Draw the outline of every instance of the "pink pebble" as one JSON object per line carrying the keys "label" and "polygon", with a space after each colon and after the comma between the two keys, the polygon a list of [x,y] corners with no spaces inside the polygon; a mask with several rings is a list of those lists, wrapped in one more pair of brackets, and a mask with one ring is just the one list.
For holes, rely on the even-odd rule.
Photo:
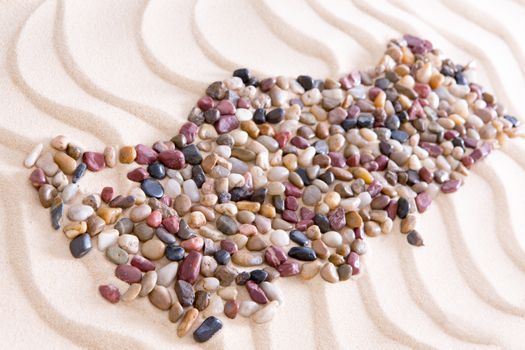
{"label": "pink pebble", "polygon": [[161,210],[153,210],[149,216],[148,216],[146,221],[149,226],[155,228],[159,227],[161,223],[162,219],[162,215],[160,211]]}
{"label": "pink pebble", "polygon": [[136,182],[140,182],[150,177],[148,172],[144,168],[140,167],[133,170],[127,174],[127,178],[132,181]]}
{"label": "pink pebble", "polygon": [[99,287],[99,291],[102,296],[111,303],[115,304],[119,302],[120,298],[120,293],[119,289],[115,286],[111,284],[107,284],[109,285],[100,285]]}
{"label": "pink pebble", "polygon": [[43,170],[39,168],[36,168],[30,175],[30,180],[33,186],[38,189],[42,185],[47,183],[47,178],[46,180],[45,174]]}
{"label": "pink pebble", "polygon": [[173,234],[176,234],[179,230],[179,218],[176,216],[172,216],[162,220],[162,224],[167,231]]}
{"label": "pink pebble", "polygon": [[83,155],[83,161],[87,166],[87,167],[90,171],[97,172],[105,168],[105,159],[103,154],[98,152],[84,152]]}
{"label": "pink pebble", "polygon": [[155,151],[151,148],[147,146],[142,144],[139,144],[135,146],[135,147],[137,155],[135,161],[136,163],[145,165],[146,164],[150,164],[156,161],[158,156],[157,152]]}
{"label": "pink pebble", "polygon": [[198,236],[196,236],[189,239],[185,240],[180,243],[180,246],[186,250],[187,251],[200,251],[202,250],[204,245],[204,241],[202,237]]}

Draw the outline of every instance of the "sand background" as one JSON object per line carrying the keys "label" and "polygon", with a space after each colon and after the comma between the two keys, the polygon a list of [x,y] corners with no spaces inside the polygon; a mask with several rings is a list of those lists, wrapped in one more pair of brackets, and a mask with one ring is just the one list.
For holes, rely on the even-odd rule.
{"label": "sand background", "polygon": [[[47,211],[40,209],[37,196],[27,180],[29,172],[21,163],[36,142],[45,142],[58,133],[67,135],[86,148],[101,151],[106,144],[150,143],[173,136],[189,110],[209,82],[226,78],[235,67],[249,66],[258,76],[311,74],[316,77],[336,77],[355,68],[375,64],[389,39],[408,32],[428,38],[457,62],[478,61],[479,81],[491,88],[512,113],[523,119],[525,88],[525,1],[427,1],[416,4],[408,0],[380,1],[207,1],[131,0],[109,1],[5,1],[0,1],[0,264],[1,348],[93,349],[197,347],[190,336],[180,340],[165,314],[141,299],[130,306],[108,304],[98,295],[97,286],[112,280],[112,267],[95,250],[82,260],[72,260],[64,234],[51,230]],[[302,349],[415,348],[467,349],[478,348],[522,348],[525,338],[525,214],[525,143],[515,139],[475,168],[466,185],[457,194],[441,196],[417,224],[427,246],[416,250],[407,244],[403,235],[394,233],[368,240],[370,248],[363,277],[357,281],[330,285],[319,280],[280,279],[279,286],[285,291],[286,301],[271,324],[256,326],[241,318],[226,321],[222,332],[201,348],[288,349],[300,345]],[[88,175],[82,183],[85,192],[96,191],[109,182],[125,192],[127,184],[122,169],[105,171],[103,176]]]}

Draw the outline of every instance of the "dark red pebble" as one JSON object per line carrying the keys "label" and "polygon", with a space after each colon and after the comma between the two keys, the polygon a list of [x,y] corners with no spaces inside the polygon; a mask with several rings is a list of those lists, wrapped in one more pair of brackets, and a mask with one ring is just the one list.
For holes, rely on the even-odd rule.
{"label": "dark red pebble", "polygon": [[421,98],[427,98],[431,91],[430,85],[421,83],[416,83],[414,89]]}
{"label": "dark red pebble", "polygon": [[298,209],[299,205],[299,203],[296,197],[288,196],[290,197],[286,197],[285,201],[285,205],[286,209],[292,210],[295,211]]}
{"label": "dark red pebble", "polygon": [[221,115],[231,115],[235,114],[236,110],[236,109],[232,102],[228,100],[221,100],[217,105],[216,107],[219,111]]}
{"label": "dark red pebble", "polygon": [[274,246],[271,246],[266,249],[265,254],[265,260],[267,264],[275,268],[276,268],[283,263],[287,261],[287,257],[286,254],[282,248]]}
{"label": "dark red pebble", "polygon": [[427,192],[421,192],[416,196],[415,200],[417,208],[419,213],[421,213],[425,212],[430,205],[432,201],[432,200]]}
{"label": "dark red pebble", "polygon": [[388,164],[389,159],[387,156],[383,155],[380,155],[376,157],[375,162],[376,162],[378,166],[377,170],[381,171],[385,170]]}
{"label": "dark red pebble", "polygon": [[309,220],[302,220],[297,223],[295,227],[296,229],[300,231],[304,231],[309,227],[312,225],[313,225],[314,221],[311,219],[307,219]]}
{"label": "dark red pebble", "polygon": [[356,275],[359,274],[360,270],[360,257],[357,253],[353,252],[349,252],[351,253],[347,256],[346,263],[352,266],[352,275]]}
{"label": "dark red pebble", "polygon": [[354,228],[354,234],[355,238],[363,239],[365,236],[364,230],[363,226],[361,226],[357,228]]}
{"label": "dark red pebble", "polygon": [[179,131],[179,133],[184,135],[186,138],[187,143],[189,144],[193,143],[194,140],[198,130],[198,126],[192,122],[188,121],[182,125]]}
{"label": "dark red pebble", "polygon": [[150,177],[149,173],[144,168],[140,167],[133,170],[127,174],[127,178],[132,181],[137,182],[141,182],[146,179]]}
{"label": "dark red pebble", "polygon": [[314,220],[312,219],[316,216],[315,215],[314,211],[308,208],[304,207],[303,206],[300,210],[300,215],[302,220]]}
{"label": "dark red pebble", "polygon": [[441,191],[444,193],[449,193],[456,192],[459,188],[461,184],[460,180],[447,180],[449,181],[445,181],[441,186]]}
{"label": "dark red pebble", "polygon": [[361,112],[360,107],[355,104],[354,104],[350,106],[347,111],[348,113],[348,118],[353,119],[357,117],[360,113]]}
{"label": "dark red pebble", "polygon": [[424,40],[418,37],[407,34],[406,34],[402,37],[406,40],[408,48],[414,53],[417,54],[424,54],[432,50],[433,46],[431,42],[427,40]]}
{"label": "dark red pebble", "polygon": [[211,108],[213,107],[214,103],[213,99],[209,96],[204,96],[198,100],[197,105],[202,111],[206,111]]}
{"label": "dark red pebble", "polygon": [[114,194],[114,190],[113,187],[111,187],[107,186],[109,187],[104,187],[102,191],[101,192],[101,198],[105,203],[109,203],[113,198]]}
{"label": "dark red pebble", "polygon": [[375,161],[371,161],[364,164],[363,167],[370,172],[378,170],[379,166]]}
{"label": "dark red pebble", "polygon": [[377,96],[382,90],[380,88],[376,87],[373,87],[369,89],[368,94],[370,100],[374,101]]}
{"label": "dark red pebble", "polygon": [[142,144],[139,144],[135,146],[135,147],[137,155],[135,161],[136,163],[144,165],[153,163],[157,160],[158,156],[158,153],[151,148],[147,146]]}
{"label": "dark red pebble", "polygon": [[177,280],[183,280],[193,285],[196,282],[199,275],[201,262],[202,258],[202,254],[195,250],[191,250],[187,256],[183,260],[179,265],[177,273]]}
{"label": "dark red pebble", "polygon": [[235,115],[222,115],[219,120],[215,122],[214,126],[216,130],[219,134],[222,134],[227,133],[238,128],[239,126],[239,122]]}
{"label": "dark red pebble", "polygon": [[473,160],[475,162],[485,157],[490,153],[492,149],[490,145],[486,143],[484,143],[478,148],[473,151],[470,155],[470,156]]}
{"label": "dark red pebble", "polygon": [[115,276],[121,280],[130,284],[134,283],[138,283],[141,282],[142,278],[142,274],[141,270],[134,266],[128,265],[118,265],[115,271]]}
{"label": "dark red pebble", "polygon": [[353,154],[347,158],[346,164],[350,167],[355,167],[359,166],[360,162],[360,155],[358,154]]}
{"label": "dark red pebble", "polygon": [[294,212],[296,211],[285,209],[281,215],[283,220],[284,220],[291,223],[296,223],[300,220],[299,219],[296,212]]}
{"label": "dark red pebble", "polygon": [[292,196],[297,198],[301,198],[302,196],[302,192],[299,188],[288,182],[286,182],[284,183],[285,189],[285,195],[288,196]]}
{"label": "dark red pebble", "polygon": [[346,161],[346,160],[342,154],[338,152],[329,152],[328,155],[331,160],[331,164],[333,167],[337,167],[341,168],[345,167]]}
{"label": "dark red pebble", "polygon": [[447,140],[452,140],[459,136],[459,132],[455,130],[449,130],[445,132],[444,137]]}
{"label": "dark red pebble", "polygon": [[170,197],[166,195],[164,195],[160,200],[161,202],[169,207],[171,207],[173,203],[173,199]]}
{"label": "dark red pebble", "polygon": [[461,160],[462,164],[467,168],[469,168],[473,165],[475,161],[474,160],[471,156],[464,156]]}
{"label": "dark red pebble", "polygon": [[292,262],[285,262],[277,267],[277,269],[282,277],[287,277],[297,275],[300,273],[300,267],[298,263]]}
{"label": "dark red pebble", "polygon": [[443,150],[442,149],[439,145],[433,143],[425,142],[421,142],[420,141],[419,146],[424,149],[428,152],[430,156],[435,157],[437,157],[442,154]]}
{"label": "dark red pebble", "polygon": [[269,301],[266,295],[262,289],[253,281],[250,280],[246,282],[246,287],[251,299],[257,303],[262,304],[267,304]]}
{"label": "dark red pebble", "polygon": [[371,184],[368,186],[367,191],[370,195],[373,198],[379,194],[383,188],[382,184],[378,181],[377,180],[373,180]]}
{"label": "dark red pebble", "polygon": [[102,153],[96,152],[84,152],[83,155],[83,161],[87,166],[87,167],[90,171],[97,172],[105,168],[105,161],[104,156]]}
{"label": "dark red pebble", "polygon": [[137,268],[143,272],[146,272],[155,270],[155,264],[149,260],[139,255],[135,255],[132,259],[131,261],[131,265]]}
{"label": "dark red pebble", "polygon": [[184,155],[181,151],[177,150],[168,150],[160,153],[158,157],[161,163],[163,164],[167,167],[171,169],[179,170],[184,168],[185,166],[185,159]]}
{"label": "dark red pebble", "polygon": [[396,218],[397,212],[397,200],[393,200],[395,199],[391,200],[385,209],[389,218],[393,220]]}
{"label": "dark red pebble", "polygon": [[298,136],[294,136],[290,141],[290,143],[300,149],[304,149],[310,146],[308,142],[305,138]]}
{"label": "dark red pebble", "polygon": [[99,287],[99,291],[102,296],[111,303],[115,304],[119,302],[120,298],[120,293],[119,289],[115,286],[111,284],[107,284],[109,285],[100,285]]}
{"label": "dark red pebble", "polygon": [[245,98],[246,97],[241,97],[237,102],[237,108],[242,108],[247,109],[251,107],[251,103],[250,103],[249,99]]}
{"label": "dark red pebble", "polygon": [[233,254],[237,252],[238,251],[238,247],[236,243],[234,241],[227,239],[220,241],[221,250],[222,249],[228,252],[228,253]]}
{"label": "dark red pebble", "polygon": [[433,180],[433,174],[428,168],[424,167],[422,167],[418,172],[420,179],[430,184]]}
{"label": "dark red pebble", "polygon": [[423,118],[425,117],[425,113],[422,107],[419,99],[416,99],[411,106],[408,111],[409,120],[414,120],[418,118]]}
{"label": "dark red pebble", "polygon": [[340,230],[346,226],[346,221],[345,212],[343,208],[339,207],[329,213],[328,216],[329,221],[332,229],[337,231]]}
{"label": "dark red pebble", "polygon": [[47,180],[45,174],[43,170],[39,168],[36,169],[31,172],[30,176],[30,180],[33,186],[38,189],[38,187],[39,189],[42,185],[47,183]]}
{"label": "dark red pebble", "polygon": [[173,234],[176,234],[179,230],[179,217],[175,216],[170,216],[172,217],[168,217],[162,220],[162,224],[167,231]]}

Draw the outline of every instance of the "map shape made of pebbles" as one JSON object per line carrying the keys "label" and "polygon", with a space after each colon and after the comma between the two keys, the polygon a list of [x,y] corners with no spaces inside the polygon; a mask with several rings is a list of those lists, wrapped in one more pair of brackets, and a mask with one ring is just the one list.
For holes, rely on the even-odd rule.
{"label": "map shape made of pebbles", "polygon": [[[115,266],[115,277],[130,284],[124,292],[111,283],[99,286],[100,294],[111,303],[130,302],[139,297],[147,297],[155,307],[167,311],[170,322],[177,323],[177,335],[183,337],[192,329],[195,341],[205,342],[223,327],[221,315],[234,319],[239,314],[257,323],[269,323],[284,300],[284,293],[273,281],[279,277],[299,276],[307,281],[319,274],[324,281],[331,283],[357,278],[361,272],[360,257],[367,252],[366,238],[390,233],[396,218],[400,219],[400,230],[412,246],[423,246],[423,238],[416,229],[417,214],[425,212],[437,193],[453,193],[463,184],[471,167],[510,137],[524,137],[523,129],[516,118],[507,114],[494,96],[475,83],[475,73],[472,65],[456,65],[428,41],[409,35],[388,43],[385,53],[376,66],[364,71],[355,71],[338,80],[317,80],[305,74],[293,79],[280,76],[259,80],[246,69],[237,69],[231,78],[210,84],[176,135],[169,141],[159,141],[152,145],[108,147],[102,152],[85,151],[64,136],[57,136],[50,143],[52,150],[45,150],[42,144],[37,145],[23,163],[28,168],[33,168],[30,179],[44,208],[49,208],[52,226],[70,238],[70,252],[77,259],[92,251],[94,244]],[[116,167],[118,163],[138,165],[126,177],[137,185],[129,194],[119,194],[111,186],[78,200],[79,184],[85,173]],[[241,301],[240,289],[245,289],[248,297]]]}

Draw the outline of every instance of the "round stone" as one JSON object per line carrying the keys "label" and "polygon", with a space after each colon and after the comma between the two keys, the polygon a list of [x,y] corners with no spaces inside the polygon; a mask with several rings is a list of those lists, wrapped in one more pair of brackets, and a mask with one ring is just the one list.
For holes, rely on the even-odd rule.
{"label": "round stone", "polygon": [[70,251],[72,255],[76,258],[80,258],[87,254],[91,249],[92,248],[92,244],[91,239],[89,234],[85,233],[85,234],[80,235],[73,239],[70,243]]}
{"label": "round stone", "polygon": [[305,188],[305,189],[302,196],[304,204],[308,205],[309,206],[313,206],[320,202],[322,197],[322,194],[320,190],[317,186],[309,186]]}
{"label": "round stone", "polygon": [[74,204],[70,206],[68,213],[68,218],[73,221],[85,221],[94,213],[94,209],[91,207],[87,205],[79,204]]}
{"label": "round stone", "polygon": [[290,239],[288,235],[284,230],[279,229],[277,230],[272,231],[270,238],[271,242],[275,245],[280,247],[287,246],[289,243]]}
{"label": "round stone", "polygon": [[142,245],[141,250],[143,256],[149,259],[153,260],[157,260],[163,257],[165,252],[165,245],[162,241],[154,239],[146,242]]}
{"label": "round stone", "polygon": [[162,186],[157,180],[153,179],[145,179],[141,184],[141,188],[145,193],[147,196],[157,198],[161,198],[164,194],[164,190]]}

